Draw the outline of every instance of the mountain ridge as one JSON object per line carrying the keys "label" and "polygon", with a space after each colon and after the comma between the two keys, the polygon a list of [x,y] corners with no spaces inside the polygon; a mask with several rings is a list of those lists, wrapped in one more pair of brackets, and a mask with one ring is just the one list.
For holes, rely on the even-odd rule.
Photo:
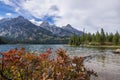
{"label": "mountain ridge", "polygon": [[60,36],[73,36],[71,35],[75,34],[79,36],[82,35],[83,32],[78,30],[74,28],[69,24],[65,25],[67,26],[59,27],[55,25],[50,25],[48,22],[44,21],[40,24],[40,28],[41,27],[52,32],[54,34]]}
{"label": "mountain ridge", "polygon": [[[37,26],[28,20],[21,16],[19,16],[15,18],[7,18],[0,20],[0,36],[2,37],[6,37],[4,38],[9,39],[10,43],[23,43],[21,42],[25,43],[23,42],[27,43],[31,42],[35,43],[37,42],[39,43],[44,42],[45,44],[45,41],[51,41],[52,44],[52,40],[56,40],[57,41],[56,39],[60,39],[59,40],[62,38],[63,39],[62,37],[66,38],[65,39],[70,36],[74,34],[72,33],[71,32],[58,27],[54,25],[49,25],[49,23],[47,22],[43,22],[44,24],[41,23],[42,26]],[[47,29],[45,28],[48,27]]]}
{"label": "mountain ridge", "polygon": [[83,32],[78,30],[74,28],[69,24],[67,24],[67,25],[62,27],[62,29],[72,32],[72,33],[78,35],[79,37],[82,33],[83,35]]}

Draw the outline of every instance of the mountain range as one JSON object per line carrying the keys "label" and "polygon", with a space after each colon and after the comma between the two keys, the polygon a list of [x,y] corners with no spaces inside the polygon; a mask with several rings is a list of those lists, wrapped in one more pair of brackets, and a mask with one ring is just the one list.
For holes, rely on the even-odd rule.
{"label": "mountain range", "polygon": [[52,32],[53,34],[54,35],[63,37],[64,36],[72,36],[73,34],[80,35],[82,34],[82,31],[80,31],[74,28],[69,24],[65,25],[67,26],[59,27],[55,25],[50,25],[48,22],[44,21],[40,24],[40,28],[41,27]]}
{"label": "mountain range", "polygon": [[0,21],[0,37],[3,37],[6,42],[11,43],[47,43],[45,42],[54,43],[52,42],[57,43],[57,41],[62,43],[62,41],[66,41],[67,40],[69,36],[71,36],[75,34],[77,35],[81,35],[83,32],[78,30],[74,28],[69,24],[65,26],[61,27],[57,27],[56,25],[50,25],[48,22],[44,21],[38,26],[34,24],[27,19],[23,18],[25,17],[19,16],[15,18],[5,18],[1,20]]}

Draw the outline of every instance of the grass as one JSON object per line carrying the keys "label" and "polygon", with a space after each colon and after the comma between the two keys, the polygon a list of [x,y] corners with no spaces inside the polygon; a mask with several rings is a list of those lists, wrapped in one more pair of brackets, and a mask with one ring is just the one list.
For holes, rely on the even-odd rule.
{"label": "grass", "polygon": [[82,46],[86,47],[99,48],[111,48],[116,49],[120,48],[120,46],[116,45],[84,45]]}
{"label": "grass", "polygon": [[81,46],[86,47],[99,48],[107,48],[116,49],[120,48],[120,45],[118,43],[117,45],[110,43],[107,42],[103,45],[100,44],[96,42],[91,42],[93,43],[86,43]]}

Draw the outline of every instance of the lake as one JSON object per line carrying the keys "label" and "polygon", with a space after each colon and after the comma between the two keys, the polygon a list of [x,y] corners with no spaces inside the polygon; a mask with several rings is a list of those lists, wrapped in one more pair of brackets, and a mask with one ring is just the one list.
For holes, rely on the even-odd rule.
{"label": "lake", "polygon": [[38,53],[43,52],[50,48],[53,48],[53,53],[55,53],[55,50],[59,48],[63,48],[64,49],[68,51],[66,52],[70,55],[69,56],[73,57],[74,56],[87,56],[91,55],[91,58],[87,58],[89,59],[85,60],[85,63],[84,63],[86,67],[86,68],[91,69],[92,69],[97,72],[98,76],[96,79],[95,77],[91,76],[91,80],[120,80],[120,54],[114,54],[112,53],[112,49],[106,49],[94,48],[78,47],[71,47],[67,45],[28,45],[30,44],[25,45],[21,44],[16,44],[18,45],[0,45],[0,52],[2,52],[10,50],[12,48],[19,48],[23,47],[28,51],[32,52],[33,51],[37,51]]}

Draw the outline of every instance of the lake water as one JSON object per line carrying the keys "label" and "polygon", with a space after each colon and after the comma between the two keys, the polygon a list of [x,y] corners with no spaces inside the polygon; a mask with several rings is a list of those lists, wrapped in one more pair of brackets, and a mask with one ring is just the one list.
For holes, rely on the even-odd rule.
{"label": "lake water", "polygon": [[53,48],[53,53],[54,53],[56,49],[61,48],[66,49],[68,54],[72,57],[73,56],[87,56],[91,55],[92,57],[87,59],[85,62],[85,64],[86,68],[91,69],[92,69],[97,72],[98,76],[97,78],[96,78],[92,76],[91,79],[92,80],[120,80],[120,54],[116,54],[112,53],[112,50],[111,49],[107,49],[93,48],[77,47],[71,47],[67,45],[25,45],[20,44],[16,45],[0,45],[0,52],[2,52],[10,50],[12,48],[19,48],[23,47],[27,49],[26,50],[33,52],[31,51],[37,51],[38,53],[43,52],[50,48]]}

